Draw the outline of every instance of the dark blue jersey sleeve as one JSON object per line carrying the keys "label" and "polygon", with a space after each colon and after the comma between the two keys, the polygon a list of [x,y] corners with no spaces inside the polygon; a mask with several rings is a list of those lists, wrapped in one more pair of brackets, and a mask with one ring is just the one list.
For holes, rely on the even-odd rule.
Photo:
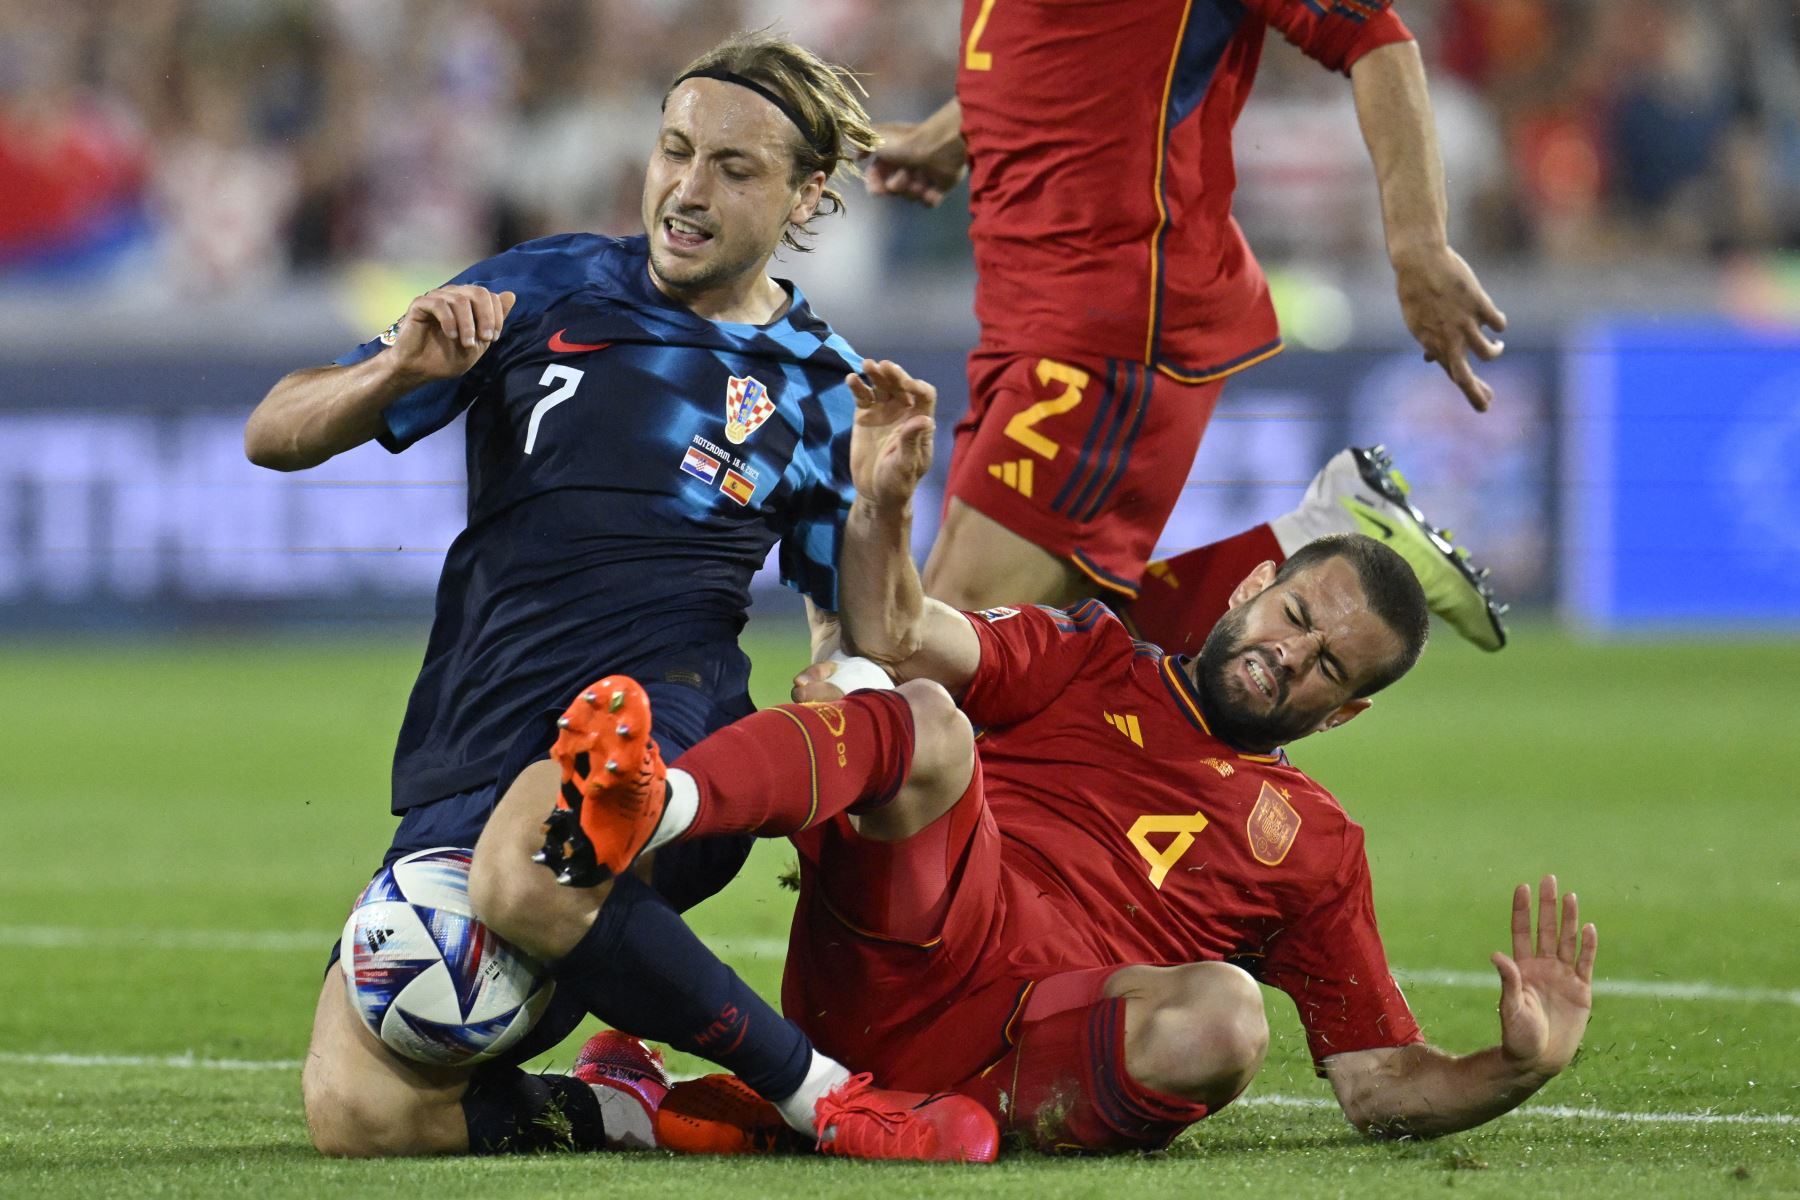
{"label": "dark blue jersey sleeve", "polygon": [[[524,325],[549,302],[583,282],[585,258],[577,250],[592,239],[591,235],[558,235],[522,244],[468,268],[443,285],[478,284],[495,293],[513,291],[516,302],[505,323],[508,330]],[[493,379],[493,365],[500,357],[497,351],[507,335],[506,330],[466,375],[425,385],[396,399],[382,411],[382,428],[375,440],[395,454],[452,422]],[[335,360],[338,365],[351,365],[367,360],[391,345],[395,326]]]}
{"label": "dark blue jersey sleeve", "polygon": [[[796,486],[781,538],[778,560],[783,583],[807,596],[822,610],[838,610],[838,566],[845,526],[855,492],[849,474],[849,427],[832,428],[828,439],[810,440],[797,451],[789,468]],[[823,408],[829,412],[853,411],[853,400],[846,405],[827,395]],[[843,391],[848,400],[848,388],[840,383],[832,391]]]}

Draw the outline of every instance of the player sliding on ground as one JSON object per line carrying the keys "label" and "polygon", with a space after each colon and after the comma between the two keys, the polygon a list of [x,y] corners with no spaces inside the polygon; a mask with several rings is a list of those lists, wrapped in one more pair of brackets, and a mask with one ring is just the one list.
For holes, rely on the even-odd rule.
{"label": "player sliding on ground", "polygon": [[[853,408],[844,377],[862,361],[768,265],[779,242],[798,247],[813,218],[839,202],[832,180],[874,140],[846,74],[782,38],[751,33],[717,46],[671,83],[643,185],[644,237],[559,236],[519,245],[418,298],[390,330],[329,366],[295,372],[278,383],[248,421],[245,448],[254,462],[286,471],[309,467],[372,439],[397,452],[467,412],[470,522],[447,554],[431,638],[395,751],[393,809],[402,818],[383,865],[426,847],[475,848],[467,880],[474,917],[547,966],[557,985],[550,1007],[524,1040],[482,1065],[414,1062],[364,1024],[364,1000],[388,986],[376,946],[347,946],[321,987],[302,1082],[313,1144],[326,1153],[357,1156],[647,1146],[665,1081],[640,1043],[606,1036],[583,1053],[577,1077],[527,1074],[517,1065],[561,1042],[587,1014],[711,1059],[745,1078],[828,1151],[866,1157],[991,1158],[993,1123],[965,1100],[911,1110],[926,1097],[885,1093],[818,1052],[689,932],[678,913],[724,886],[750,849],[746,841],[692,842],[606,889],[560,888],[522,854],[495,859],[482,832],[512,777],[550,744],[553,716],[600,671],[630,668],[646,678],[673,750],[748,712],[748,662],[738,647],[752,575],[780,539],[782,575],[822,611],[836,608],[836,551],[850,499],[843,455]],[[479,956],[456,955],[457,995],[480,992]],[[453,1045],[467,1027],[432,1031]]]}
{"label": "player sliding on ground", "polygon": [[[1104,606],[1001,608],[967,615],[923,596],[909,553],[911,495],[930,457],[930,389],[913,384],[902,400],[861,386],[851,465],[858,488],[843,551],[846,642],[887,668],[899,687],[840,694],[825,663],[800,677],[805,702],[759,713],[708,737],[666,770],[650,737],[652,714],[642,689],[625,677],[603,678],[567,709],[552,764],[535,770],[540,797],[559,794],[542,857],[559,869],[618,874],[655,847],[729,833],[792,837],[801,855],[801,887],[784,984],[784,1006],[823,1050],[900,1087],[956,1090],[980,1100],[1002,1126],[1041,1146],[1101,1151],[1157,1147],[1242,1093],[1260,1067],[1268,1035],[1258,980],[1294,999],[1314,1060],[1354,1126],[1372,1135],[1436,1135],[1469,1128],[1514,1108],[1570,1063],[1588,1022],[1597,934],[1549,875],[1539,884],[1535,939],[1528,887],[1513,894],[1511,953],[1493,956],[1500,980],[1500,1044],[1460,1057],[1428,1045],[1388,970],[1375,919],[1362,831],[1327,792],[1285,760],[1282,745],[1355,719],[1417,660],[1428,626],[1420,584],[1397,554],[1361,534],[1328,537],[1248,573],[1192,661],[1135,641]],[[533,832],[521,822],[508,834],[523,855]]]}

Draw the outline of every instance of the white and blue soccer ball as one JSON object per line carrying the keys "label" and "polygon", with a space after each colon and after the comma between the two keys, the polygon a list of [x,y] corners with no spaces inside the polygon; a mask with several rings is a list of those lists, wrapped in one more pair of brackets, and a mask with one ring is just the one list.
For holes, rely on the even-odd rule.
{"label": "white and blue soccer ball", "polygon": [[396,1053],[416,1061],[444,1065],[469,1065],[490,1059],[516,1044],[545,1012],[555,987],[542,966],[473,918],[468,885],[470,850],[443,847],[412,853],[379,872],[362,893],[343,931],[340,953],[351,1003],[369,1029]]}

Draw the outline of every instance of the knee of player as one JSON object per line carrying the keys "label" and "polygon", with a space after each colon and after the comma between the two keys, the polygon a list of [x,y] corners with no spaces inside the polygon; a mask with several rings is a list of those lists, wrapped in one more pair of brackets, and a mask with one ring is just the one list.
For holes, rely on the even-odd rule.
{"label": "knee of player", "polygon": [[349,1081],[334,1081],[310,1070],[303,1075],[303,1105],[310,1138],[316,1150],[327,1156],[349,1158],[398,1157],[433,1153],[433,1148],[422,1143],[419,1124],[409,1106],[369,1089],[358,1089]]}
{"label": "knee of player", "polygon": [[1169,988],[1156,1004],[1139,1053],[1166,1089],[1212,1104],[1222,1104],[1246,1087],[1261,1065],[1268,1046],[1269,1032],[1261,992],[1247,973],[1226,963],[1200,963],[1176,969]]}
{"label": "knee of player", "polygon": [[1240,968],[1223,962],[1208,962],[1182,967],[1184,993],[1181,1003],[1193,1026],[1203,1031],[1209,1055],[1225,1069],[1234,1067],[1246,1074],[1246,1080],[1260,1065],[1268,1047],[1269,1033],[1263,997],[1254,979]]}
{"label": "knee of player", "polygon": [[966,778],[974,754],[972,726],[945,688],[933,681],[914,680],[900,686],[899,691],[911,709],[914,724],[913,779],[958,776]]}
{"label": "knee of player", "polygon": [[612,887],[610,882],[586,889],[559,887],[550,871],[510,845],[491,843],[484,838],[472,857],[469,879],[472,914],[492,931],[533,957],[550,962],[567,954],[587,930]]}

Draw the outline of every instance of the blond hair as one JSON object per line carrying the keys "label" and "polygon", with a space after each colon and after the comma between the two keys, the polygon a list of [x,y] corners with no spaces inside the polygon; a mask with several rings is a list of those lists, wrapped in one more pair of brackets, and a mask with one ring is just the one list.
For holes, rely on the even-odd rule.
{"label": "blond hair", "polygon": [[819,206],[803,227],[787,226],[780,243],[802,253],[810,249],[800,238],[811,231],[811,219],[843,211],[846,200],[833,181],[860,175],[856,160],[872,152],[879,139],[858,96],[867,94],[850,69],[826,62],[800,45],[767,29],[739,33],[694,60],[678,75],[678,81],[697,72],[721,71],[741,76],[774,93],[798,120],[791,182],[795,185],[815,172],[823,172],[827,179]]}

